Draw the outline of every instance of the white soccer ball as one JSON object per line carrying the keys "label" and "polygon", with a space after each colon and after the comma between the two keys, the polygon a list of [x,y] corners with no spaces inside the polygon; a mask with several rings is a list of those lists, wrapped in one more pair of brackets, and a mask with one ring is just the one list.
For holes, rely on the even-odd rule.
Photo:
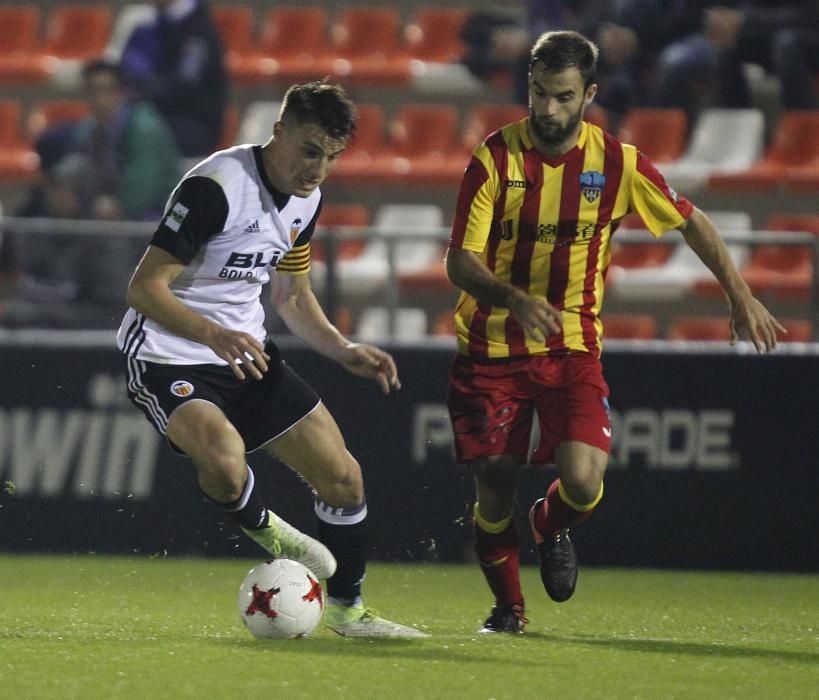
{"label": "white soccer ball", "polygon": [[306,567],[298,562],[286,559],[277,559],[262,563],[250,570],[241,585],[238,600],[239,611],[246,628],[257,638],[283,639],[306,637],[316,628],[324,612],[325,602],[324,592],[317,577]]}

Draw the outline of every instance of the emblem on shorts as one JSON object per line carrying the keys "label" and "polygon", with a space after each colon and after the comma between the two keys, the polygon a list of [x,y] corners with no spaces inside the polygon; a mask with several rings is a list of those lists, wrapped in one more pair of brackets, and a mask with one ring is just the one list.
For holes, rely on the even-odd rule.
{"label": "emblem on shorts", "polygon": [[179,397],[186,397],[191,395],[194,391],[194,387],[189,381],[179,380],[172,383],[170,389],[171,393]]}

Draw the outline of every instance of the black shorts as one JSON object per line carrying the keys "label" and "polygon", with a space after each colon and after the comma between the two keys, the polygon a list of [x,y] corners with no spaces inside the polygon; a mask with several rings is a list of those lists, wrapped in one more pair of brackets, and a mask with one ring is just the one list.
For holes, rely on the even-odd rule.
{"label": "black shorts", "polygon": [[[207,364],[186,365],[153,363],[126,357],[128,396],[161,434],[165,435],[169,418],[178,407],[190,401],[199,400],[208,401],[221,409],[243,438],[247,452],[251,452],[285,432],[316,408],[320,401],[319,395],[283,361],[275,344],[268,342],[264,349],[270,355],[269,368],[260,381],[248,376],[240,381],[227,365]],[[172,448],[177,452],[183,452],[169,440]]]}

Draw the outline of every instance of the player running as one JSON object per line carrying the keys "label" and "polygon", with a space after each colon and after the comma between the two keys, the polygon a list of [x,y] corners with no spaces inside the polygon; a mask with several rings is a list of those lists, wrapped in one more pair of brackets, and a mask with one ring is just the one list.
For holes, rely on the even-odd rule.
{"label": "player running", "polygon": [[[310,244],[323,199],[319,188],[354,133],[356,113],[352,103],[342,88],[321,81],[290,87],[270,139],[263,145],[242,145],[215,153],[190,170],[172,193],[164,215],[128,286],[128,309],[116,339],[127,360],[128,395],[176,451],[192,458],[202,492],[273,556],[298,560],[327,581],[328,603],[325,619],[331,629],[344,636],[423,637],[424,632],[381,618],[361,602],[369,527],[360,465],[348,451],[337,424],[315,392],[280,358],[278,348],[265,338],[262,286],[271,280],[273,305],[290,330],[307,344],[355,374],[376,381],[385,393],[401,387],[393,357],[374,346],[349,342],[327,319],[309,286]],[[260,448],[297,471],[315,489],[318,540],[295,529],[265,507],[245,455]]]}
{"label": "player running", "polygon": [[539,555],[542,582],[553,601],[568,601],[575,589],[578,563],[568,530],[590,516],[603,498],[603,476],[611,446],[607,387],[600,364],[604,278],[611,256],[611,236],[626,213],[636,211],[656,237],[675,227],[722,284],[729,301],[731,336],[746,332],[760,353],[775,348],[777,331],[785,330],[753,295],[736,270],[716,229],[702,212],[672,190],[644,155],[582,119],[594,96],[597,47],[580,33],[562,31],[543,34],[531,50],[529,79],[529,116],[492,134],[474,152],[462,182],[447,260],[448,276],[462,291],[454,316],[459,352],[451,370],[448,400],[458,461],[472,465],[477,495],[474,511],[477,557],[496,602],[482,632],[520,632],[527,623],[519,577],[519,536],[513,516],[518,470],[527,461],[530,432],[536,409],[541,441],[530,461],[556,464],[558,477],[530,510],[531,527]]}

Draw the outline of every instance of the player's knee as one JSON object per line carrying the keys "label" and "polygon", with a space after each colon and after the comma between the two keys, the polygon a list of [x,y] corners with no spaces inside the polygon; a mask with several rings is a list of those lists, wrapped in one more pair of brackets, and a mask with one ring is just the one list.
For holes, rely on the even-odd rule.
{"label": "player's knee", "polygon": [[499,493],[515,488],[517,472],[517,464],[511,461],[481,459],[471,464],[472,470],[475,477],[483,487],[487,488]]}
{"label": "player's knee", "polygon": [[561,483],[563,488],[569,496],[574,502],[583,504],[595,501],[599,496],[602,483],[602,476],[592,472],[587,472],[582,474],[572,473],[561,477]]}
{"label": "player's knee", "polygon": [[347,452],[344,457],[330,467],[315,486],[320,499],[332,505],[350,507],[360,504],[364,498],[363,479],[360,466],[353,456]]}
{"label": "player's knee", "polygon": [[243,492],[247,477],[246,464],[234,464],[230,466],[225,462],[203,465],[198,465],[198,479],[201,490],[213,499],[224,503],[228,503],[238,500]]}
{"label": "player's knee", "polygon": [[192,455],[199,472],[200,487],[207,493],[218,500],[228,502],[238,499],[241,495],[247,478],[247,467],[246,456],[242,447],[236,444],[234,440],[221,440],[216,436],[212,436],[201,442],[197,449],[196,455]]}

